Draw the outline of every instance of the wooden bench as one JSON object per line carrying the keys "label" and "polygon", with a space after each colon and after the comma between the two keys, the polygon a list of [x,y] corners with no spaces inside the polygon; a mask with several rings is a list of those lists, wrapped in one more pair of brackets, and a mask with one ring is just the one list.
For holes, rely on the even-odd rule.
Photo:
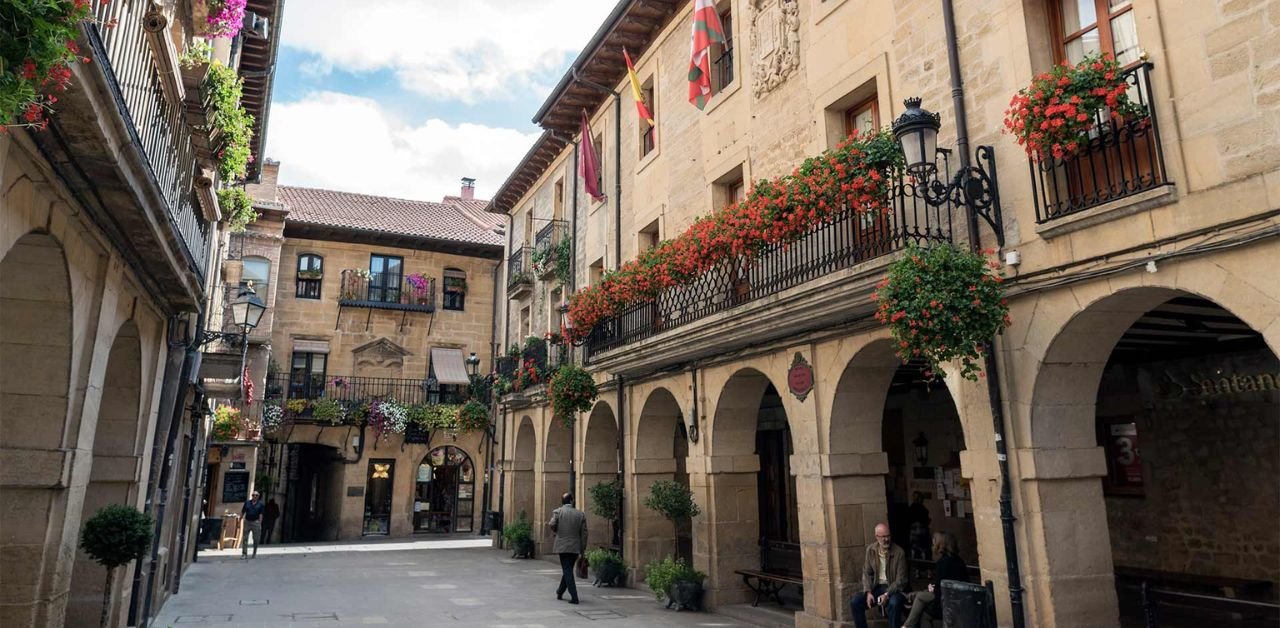
{"label": "wooden bench", "polygon": [[755,595],[752,605],[754,607],[758,605],[762,598],[771,598],[780,605],[785,605],[780,595],[781,591],[788,585],[796,585],[803,595],[803,579],[797,576],[788,574],[766,572],[761,570],[736,570],[735,573],[741,575],[747,587],[753,591]]}
{"label": "wooden bench", "polygon": [[798,544],[761,539],[761,569],[756,570],[750,569],[738,570],[734,572],[743,577],[744,584],[756,594],[752,606],[757,606],[762,598],[771,598],[780,605],[785,605],[780,594],[787,585],[795,585],[803,599],[803,580],[801,566],[800,548]]}
{"label": "wooden bench", "polygon": [[[1233,625],[1240,621],[1245,626],[1274,626],[1280,623],[1280,604],[1184,592],[1159,588],[1143,583],[1140,588],[1141,609],[1148,628],[1159,628],[1160,616],[1166,614],[1162,609],[1170,611],[1169,615],[1183,621],[1195,618],[1204,626],[1230,619]],[[1133,586],[1125,583],[1119,586],[1125,588]]]}
{"label": "wooden bench", "polygon": [[1166,589],[1191,593],[1219,595],[1229,599],[1261,599],[1271,592],[1272,586],[1271,581],[1220,576],[1172,572],[1142,568],[1117,566],[1115,570],[1116,580],[1121,583],[1126,581],[1140,586],[1143,582]]}

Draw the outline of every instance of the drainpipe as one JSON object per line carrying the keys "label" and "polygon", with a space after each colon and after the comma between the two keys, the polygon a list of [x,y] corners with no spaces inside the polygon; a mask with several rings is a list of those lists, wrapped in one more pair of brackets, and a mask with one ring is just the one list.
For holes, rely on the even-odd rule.
{"label": "drainpipe", "polygon": [[[482,536],[489,532],[487,525],[487,514],[491,510],[492,482],[494,477],[493,460],[493,428],[497,404],[493,393],[491,384],[489,405],[490,425],[485,431],[486,441],[485,467],[486,471],[482,500],[483,507],[482,520],[478,533]],[[498,286],[502,262],[500,261],[494,266],[492,284],[494,286],[492,307],[490,348],[491,352],[490,368],[496,370],[497,346],[493,341],[497,335]]]}
{"label": "drainpipe", "polygon": [[[994,427],[996,451],[1001,481],[999,500],[1012,617],[1014,628],[1025,628],[1025,623],[1019,561],[1012,506],[1011,486],[1007,452],[1007,442],[998,367],[994,342],[989,340],[984,345],[985,368],[987,372],[988,395]],[[953,0],[942,0],[951,86],[957,129],[957,149],[962,170],[970,168],[969,143],[963,84],[961,77]],[[967,214],[971,248],[975,251],[982,250],[976,213],[970,208]]]}
{"label": "drainpipe", "polygon": [[617,417],[618,421],[617,458],[617,480],[622,496],[620,500],[618,518],[619,554],[625,556],[625,508],[626,504],[625,491],[625,425],[624,392],[624,377],[616,374],[615,381],[617,388]]}

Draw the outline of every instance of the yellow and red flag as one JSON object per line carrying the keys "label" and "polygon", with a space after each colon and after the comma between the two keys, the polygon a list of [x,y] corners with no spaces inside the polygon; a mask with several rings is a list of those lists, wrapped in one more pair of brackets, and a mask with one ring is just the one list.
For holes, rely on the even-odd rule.
{"label": "yellow and red flag", "polygon": [[639,117],[648,122],[651,127],[656,126],[654,120],[653,116],[645,102],[640,82],[631,59],[625,47],[623,51],[625,60],[628,70],[628,74]]}

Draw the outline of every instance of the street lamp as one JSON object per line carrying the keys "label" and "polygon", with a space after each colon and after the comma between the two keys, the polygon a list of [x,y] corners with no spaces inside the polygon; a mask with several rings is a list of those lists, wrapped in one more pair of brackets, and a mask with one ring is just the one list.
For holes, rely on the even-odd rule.
{"label": "street lamp", "polygon": [[470,371],[470,374],[473,378],[477,376],[480,363],[480,359],[475,352],[471,352],[465,362]]}
{"label": "street lamp", "polygon": [[893,134],[903,150],[907,173],[923,180],[936,171],[937,134],[940,128],[940,115],[920,108],[922,100],[918,97],[905,99],[906,110],[893,124]]}
{"label": "street lamp", "polygon": [[249,333],[257,327],[267,307],[250,285],[242,285],[237,288],[236,296],[230,301],[229,305],[232,315],[233,325],[241,331],[237,332],[220,332],[204,331],[199,342],[201,346],[217,340],[221,340],[230,344],[245,341]]}

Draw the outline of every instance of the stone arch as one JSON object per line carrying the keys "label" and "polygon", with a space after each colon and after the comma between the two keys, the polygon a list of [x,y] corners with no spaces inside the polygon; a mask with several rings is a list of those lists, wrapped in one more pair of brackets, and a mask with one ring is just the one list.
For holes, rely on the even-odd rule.
{"label": "stone arch", "polygon": [[68,266],[62,245],[47,233],[30,232],[16,240],[0,262],[0,408],[0,429],[6,449],[0,454],[0,498],[6,505],[0,518],[0,529],[12,531],[0,539],[0,553],[6,557],[6,616],[20,623],[36,624],[36,617],[60,618],[64,615],[69,578],[57,574],[71,569],[59,548],[74,541],[62,537],[79,527],[62,525],[68,508],[73,506],[71,478],[65,473],[74,444],[67,443],[69,395],[71,378],[73,305]]}
{"label": "stone arch", "polygon": [[609,539],[609,545],[619,545],[622,540],[612,536],[605,536],[605,530],[613,532],[613,523],[593,514],[590,489],[597,484],[616,481],[618,469],[618,433],[616,416],[607,402],[599,401],[587,416],[583,444],[583,452],[579,469],[582,487],[579,502],[583,504],[588,516],[588,525],[591,532],[591,537],[602,544],[604,539]]}
{"label": "stone arch", "polygon": [[[1261,290],[1247,299],[1218,298],[1233,294],[1226,285],[1234,281],[1220,276],[1218,284],[1179,288],[1147,285],[1102,295],[1060,322],[1045,344],[1027,398],[1015,400],[1026,409],[1028,422],[1018,445],[1032,452],[1022,462],[1024,518],[1028,537],[1048,540],[1040,547],[1032,547],[1031,572],[1043,589],[1031,591],[1035,599],[1054,599],[1053,604],[1038,603],[1031,621],[1047,625],[1114,624],[1121,612],[1116,593],[1112,537],[1108,524],[1107,502],[1101,479],[1107,475],[1107,458],[1099,442],[1099,396],[1104,374],[1120,341],[1139,319],[1172,299],[1191,297],[1205,300],[1225,310],[1257,333],[1274,358],[1277,348],[1276,326],[1266,316],[1265,302],[1276,300]],[[1185,268],[1178,274],[1179,284],[1189,284],[1194,273]],[[1079,607],[1091,609],[1086,618],[1070,611]]]}
{"label": "stone arch", "polygon": [[[531,520],[544,521],[549,520],[551,512],[561,505],[564,493],[571,491],[571,458],[573,439],[573,430],[558,418],[552,417],[548,414],[548,422],[544,438],[544,445],[540,468],[541,507],[536,514],[530,513]],[[542,538],[542,553],[548,553],[552,545],[553,533],[544,525],[535,525],[535,533]]]}
{"label": "stone arch", "polygon": [[[92,465],[89,480],[81,510],[81,521],[86,520],[103,507],[113,504],[131,504],[136,501],[140,476],[141,443],[143,423],[140,411],[142,387],[142,360],[139,333],[136,323],[131,320],[125,322],[118,331],[109,353],[96,422],[94,426]],[[76,555],[67,614],[67,625],[92,627],[99,623],[106,571],[81,551]],[[114,584],[115,591],[122,591],[129,583],[127,578],[116,578]],[[113,605],[122,598],[113,592]]]}
{"label": "stone arch", "polygon": [[510,475],[511,509],[506,519],[514,521],[522,511],[533,521],[538,521],[538,515],[535,511],[535,480],[534,469],[538,448],[537,437],[532,418],[526,415],[518,419]]}
{"label": "stone arch", "polygon": [[654,482],[674,480],[688,486],[689,480],[687,467],[688,445],[682,410],[675,396],[666,388],[659,387],[652,390],[645,399],[636,424],[630,479],[628,486],[633,506],[627,514],[629,535],[634,540],[633,549],[628,553],[637,567],[668,555],[681,556],[688,561],[692,561],[692,532],[688,524],[674,528],[670,522],[643,504]]}

